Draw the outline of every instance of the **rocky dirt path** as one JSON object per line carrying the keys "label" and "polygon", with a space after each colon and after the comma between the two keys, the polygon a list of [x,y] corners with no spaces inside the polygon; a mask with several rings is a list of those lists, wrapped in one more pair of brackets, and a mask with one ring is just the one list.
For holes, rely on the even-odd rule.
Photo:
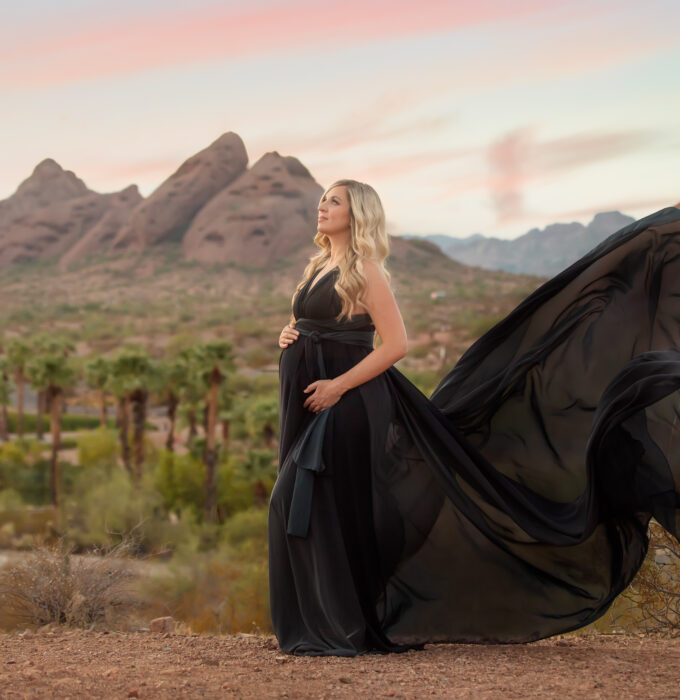
{"label": "rocky dirt path", "polygon": [[297,657],[281,654],[273,637],[245,635],[224,636],[70,631],[58,629],[47,632],[0,635],[0,697],[5,698],[130,698],[419,698],[430,697],[463,698],[680,698],[680,640],[624,636],[565,636],[526,645],[427,645],[424,650],[389,656],[373,655],[350,659]]}

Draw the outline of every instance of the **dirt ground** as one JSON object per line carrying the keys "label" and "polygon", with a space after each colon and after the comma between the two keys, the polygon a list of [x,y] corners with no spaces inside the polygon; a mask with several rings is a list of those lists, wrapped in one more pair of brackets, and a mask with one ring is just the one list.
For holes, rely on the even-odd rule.
{"label": "dirt ground", "polygon": [[0,635],[0,698],[130,698],[421,698],[425,697],[476,698],[578,697],[583,698],[680,698],[680,640],[628,636],[565,636],[523,645],[426,645],[425,650],[393,655],[371,655],[352,658],[290,656],[281,653],[273,637],[248,635],[218,636],[200,635],[71,631],[60,628],[32,633]]}

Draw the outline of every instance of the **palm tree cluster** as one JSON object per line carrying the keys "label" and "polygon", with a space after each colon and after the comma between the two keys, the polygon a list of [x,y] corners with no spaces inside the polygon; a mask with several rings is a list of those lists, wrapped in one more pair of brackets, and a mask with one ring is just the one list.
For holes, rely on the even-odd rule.
{"label": "palm tree cluster", "polygon": [[[7,410],[14,384],[16,391],[16,433],[21,438],[24,434],[24,392],[27,381],[37,393],[36,431],[41,438],[41,418],[43,411],[49,411],[51,440],[51,496],[54,507],[59,503],[59,465],[57,454],[60,444],[64,393],[80,382],[99,393],[101,426],[107,426],[107,403],[112,396],[117,407],[116,423],[119,435],[122,464],[135,483],[139,483],[143,473],[145,458],[144,450],[147,408],[152,394],[167,408],[169,426],[165,447],[170,451],[174,450],[177,413],[180,405],[185,407],[189,425],[188,443],[190,447],[198,435],[197,414],[202,405],[205,440],[203,459],[206,467],[204,515],[209,522],[216,519],[216,468],[218,457],[216,430],[220,418],[224,445],[228,440],[233,398],[230,379],[235,369],[231,343],[211,340],[180,351],[169,361],[157,361],[142,347],[125,346],[111,357],[99,357],[81,362],[73,354],[76,348],[69,342],[39,336],[29,343],[16,337],[4,343],[4,354],[0,355],[0,441],[9,438]],[[266,436],[269,443],[273,433],[269,419]],[[130,424],[132,428],[132,445],[129,440]]]}

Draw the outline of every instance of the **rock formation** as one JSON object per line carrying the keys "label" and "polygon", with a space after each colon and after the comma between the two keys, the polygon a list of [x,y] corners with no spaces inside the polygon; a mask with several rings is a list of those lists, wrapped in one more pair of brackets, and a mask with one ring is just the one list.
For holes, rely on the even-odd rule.
{"label": "rock formation", "polygon": [[31,175],[19,185],[16,192],[7,199],[0,201],[0,236],[2,236],[4,227],[16,219],[32,213],[41,208],[70,199],[92,193],[80,179],[71,171],[65,171],[50,157],[40,162],[34,169]]}
{"label": "rock formation", "polygon": [[248,161],[247,153],[242,140],[236,133],[228,132],[221,136],[206,148],[189,158],[146,199],[137,206],[128,220],[119,231],[111,246],[113,251],[133,248],[140,250],[169,241],[181,241],[196,215],[215,195],[223,190],[245,171]]}
{"label": "rock formation", "polygon": [[53,159],[46,159],[36,166],[32,174],[21,184],[13,195],[0,203],[0,266],[33,260],[54,258],[59,261],[95,229],[99,228],[111,219],[120,222],[128,219],[131,209],[142,199],[134,186],[119,193],[100,194],[90,190],[73,172],[63,170]]}
{"label": "rock formation", "polygon": [[186,258],[209,262],[243,264],[266,268],[283,259],[287,261],[308,256],[313,252],[313,239],[316,231],[317,207],[323,188],[314,180],[309,172],[295,157],[283,157],[275,151],[266,154],[229,186],[207,203],[193,221],[184,238],[183,247]]}
{"label": "rock formation", "polygon": [[131,185],[120,192],[109,195],[99,195],[107,199],[107,207],[102,215],[60,259],[60,267],[64,268],[74,262],[83,260],[91,256],[106,254],[122,227],[128,222],[133,211],[143,200],[136,185]]}

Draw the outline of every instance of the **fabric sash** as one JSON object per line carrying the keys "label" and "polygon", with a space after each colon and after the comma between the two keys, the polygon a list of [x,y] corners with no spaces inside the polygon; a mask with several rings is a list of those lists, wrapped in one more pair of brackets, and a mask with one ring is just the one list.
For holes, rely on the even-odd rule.
{"label": "fabric sash", "polygon": [[[315,475],[324,471],[325,467],[322,456],[322,449],[326,426],[331,406],[317,413],[306,429],[293,454],[293,460],[297,466],[296,474],[287,529],[287,534],[299,537],[307,537],[311,515],[314,480]],[[320,379],[327,379],[321,340],[329,340],[373,348],[374,331],[328,331],[310,330],[299,326],[300,323],[309,322],[314,324],[314,320],[301,318],[296,323],[296,328],[302,336],[307,336],[316,347],[317,367]]]}

